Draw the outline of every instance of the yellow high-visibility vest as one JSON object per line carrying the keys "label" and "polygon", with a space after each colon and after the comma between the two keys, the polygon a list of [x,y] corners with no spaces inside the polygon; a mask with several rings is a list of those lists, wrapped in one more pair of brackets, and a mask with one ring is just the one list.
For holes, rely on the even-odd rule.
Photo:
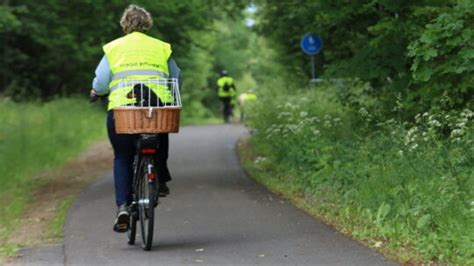
{"label": "yellow high-visibility vest", "polygon": [[233,84],[233,78],[227,76],[223,76],[217,80],[218,90],[217,94],[219,98],[220,97],[234,97],[236,94],[236,92],[234,88],[229,88],[228,92],[224,90],[224,87],[227,83],[227,86],[231,87]]}
{"label": "yellow high-visibility vest", "polygon": [[244,98],[244,101],[253,101],[257,100],[257,95],[253,93],[247,93]]}
{"label": "yellow high-visibility vest", "polygon": [[[146,35],[140,32],[134,32],[117,39],[103,46],[103,49],[107,58],[112,74],[112,79],[109,85],[110,92],[108,110],[112,109],[119,106],[135,103],[136,99],[131,99],[126,97],[129,92],[133,89],[133,86],[123,86],[127,80],[137,80],[161,78],[169,78],[168,60],[172,52],[170,44]],[[155,85],[150,87],[160,99],[164,103],[169,103],[173,101],[173,97],[167,86],[161,86]]]}

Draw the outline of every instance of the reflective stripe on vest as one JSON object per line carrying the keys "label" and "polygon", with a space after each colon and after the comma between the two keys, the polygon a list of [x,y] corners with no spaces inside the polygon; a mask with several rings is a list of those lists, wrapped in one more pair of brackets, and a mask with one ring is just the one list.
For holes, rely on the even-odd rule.
{"label": "reflective stripe on vest", "polygon": [[127,70],[119,72],[113,74],[112,79],[113,80],[123,79],[128,77],[131,76],[157,76],[163,78],[167,78],[170,76],[169,75],[161,71],[155,70],[141,69],[143,70]]}
{"label": "reflective stripe on vest", "polygon": [[[112,74],[112,79],[109,85],[110,92],[108,109],[110,110],[116,107],[135,103],[136,99],[127,98],[127,94],[134,88],[130,81],[135,80],[143,80],[169,77],[168,60],[171,54],[171,48],[169,44],[156,39],[139,32],[134,32],[115,40],[105,45],[103,49],[108,60]],[[174,100],[168,88],[164,86],[155,85],[150,87],[155,94],[160,98],[161,102],[169,103]]]}

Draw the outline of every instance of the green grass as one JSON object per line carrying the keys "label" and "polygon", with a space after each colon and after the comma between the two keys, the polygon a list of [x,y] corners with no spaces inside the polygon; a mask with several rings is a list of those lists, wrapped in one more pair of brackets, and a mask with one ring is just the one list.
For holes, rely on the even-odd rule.
{"label": "green grass", "polygon": [[96,107],[89,105],[85,99],[60,99],[43,104],[37,103],[26,103],[18,104],[3,98],[0,102],[0,120],[3,124],[0,128],[0,182],[2,186],[2,196],[0,200],[0,241],[6,239],[11,227],[15,224],[31,199],[30,194],[33,189],[48,181],[46,176],[40,174],[59,166],[75,156],[93,142],[105,137],[105,114]]}
{"label": "green grass", "polygon": [[183,119],[180,123],[180,126],[197,125],[217,124],[219,124],[223,123],[222,119],[220,119],[216,117],[189,117],[191,118],[187,118]]}
{"label": "green grass", "polygon": [[[255,151],[244,163],[254,177],[274,190],[279,191],[343,231],[392,257],[402,262],[472,264],[474,256],[472,246],[474,242],[474,144],[474,129],[470,112],[436,110],[418,118],[416,123],[403,125],[399,120],[376,121],[370,114],[360,115],[338,103],[334,88],[320,85],[317,90],[307,91],[293,90],[289,96],[283,88],[281,93],[266,95],[262,89],[259,96],[260,102],[254,106],[247,123],[256,130],[250,142]],[[445,130],[453,132],[455,127],[462,128],[459,138],[454,137],[454,133],[446,135]],[[436,126],[435,119],[442,125]]]}
{"label": "green grass", "polygon": [[1,244],[0,247],[0,256],[10,257],[15,256],[18,252],[20,248],[18,245],[14,244]]}
{"label": "green grass", "polygon": [[209,124],[218,124],[220,121],[215,115],[200,102],[189,100],[183,100],[183,107],[180,118],[181,118],[180,124],[183,126],[186,125]]}
{"label": "green grass", "polygon": [[65,199],[59,202],[55,216],[49,225],[49,228],[47,229],[48,233],[48,239],[62,239],[64,231],[63,228],[64,224],[69,208],[73,202],[74,198],[73,196],[70,196]]}

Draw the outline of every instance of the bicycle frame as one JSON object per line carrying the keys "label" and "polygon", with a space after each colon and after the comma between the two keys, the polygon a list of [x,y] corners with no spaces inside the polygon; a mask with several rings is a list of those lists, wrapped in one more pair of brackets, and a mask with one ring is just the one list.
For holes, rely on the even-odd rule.
{"label": "bicycle frame", "polygon": [[[154,182],[158,182],[157,177],[153,168],[156,168],[155,154],[157,153],[159,146],[159,141],[157,135],[141,134],[136,141],[136,153],[133,165],[133,193],[135,197],[135,193],[138,187],[139,177],[137,176],[141,161],[146,157],[150,158],[152,163],[147,166],[147,176],[150,183]],[[136,199],[133,199],[132,206],[135,204],[148,204],[144,202],[136,202]]]}
{"label": "bicycle frame", "polygon": [[[159,139],[157,135],[141,134],[136,140],[136,155],[134,159],[133,168],[132,193],[132,202],[129,208],[130,218],[131,218],[128,232],[128,243],[133,245],[135,241],[135,236],[137,228],[136,224],[139,220],[142,233],[142,246],[144,250],[150,250],[152,244],[154,224],[154,208],[158,205],[159,194],[158,179],[155,156],[159,147]],[[148,188],[146,196],[142,195],[144,186]]]}

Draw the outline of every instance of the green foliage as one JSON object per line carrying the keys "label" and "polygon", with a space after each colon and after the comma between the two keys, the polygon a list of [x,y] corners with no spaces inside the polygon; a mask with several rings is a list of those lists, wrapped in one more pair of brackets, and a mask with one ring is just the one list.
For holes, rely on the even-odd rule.
{"label": "green foliage", "polygon": [[[306,196],[308,200],[315,201],[321,215],[332,217],[359,239],[379,239],[377,245],[401,250],[412,247],[424,262],[435,261],[441,263],[468,263],[473,254],[470,245],[474,240],[472,200],[474,196],[474,113],[469,109],[459,112],[448,109],[434,109],[417,117],[415,122],[409,123],[395,119],[376,121],[365,109],[356,115],[338,102],[333,84],[320,84],[316,90],[295,92],[290,96],[286,93],[266,95],[267,91],[260,91],[260,104],[254,105],[248,123],[256,130],[252,142],[259,152],[259,158],[253,163],[264,172],[271,171],[265,178],[278,180],[295,188],[295,194]],[[402,105],[395,112],[405,112]]]}
{"label": "green foliage", "polygon": [[[113,16],[104,15],[114,11],[118,14],[120,9],[115,5],[94,4],[90,1],[71,1],[66,4],[61,1],[50,0],[46,1],[9,1],[10,9],[19,22],[19,26],[14,30],[8,28],[0,32],[4,53],[0,60],[2,65],[8,66],[4,71],[2,77],[3,86],[0,90],[3,94],[11,95],[16,99],[23,99],[48,98],[58,94],[62,95],[81,92],[90,86],[90,80],[95,66],[100,58],[101,50],[100,46],[117,31],[118,27],[112,23]],[[87,19],[83,16],[87,14]]]}
{"label": "green foliage", "polygon": [[401,92],[406,102],[406,116],[413,116],[418,112],[428,110],[430,106],[437,103],[445,90],[449,91],[451,98],[458,103],[457,108],[462,109],[472,98],[472,38],[473,13],[472,1],[467,0],[429,1],[388,1],[384,0],[330,1],[326,0],[314,1],[283,1],[261,0],[257,2],[259,8],[258,25],[259,33],[269,38],[278,50],[279,63],[285,66],[286,70],[298,78],[307,78],[309,74],[309,58],[302,53],[299,44],[300,37],[307,32],[315,32],[322,37],[324,46],[321,54],[316,56],[317,71],[323,78],[356,79],[368,84],[370,89],[363,92],[373,99],[371,111],[378,113],[386,117],[391,117],[391,113],[386,111],[394,108],[394,100]]}
{"label": "green foliage", "polygon": [[[426,100],[435,103],[431,106],[418,109],[413,107],[418,103],[405,89],[398,92],[377,91],[372,82],[362,78],[335,78],[320,82],[309,88],[302,83],[294,72],[283,71],[289,67],[279,63],[281,50],[263,49],[274,45],[260,37],[255,40],[260,48],[252,53],[255,63],[250,69],[258,83],[258,102],[249,107],[246,123],[255,130],[251,140],[256,153],[252,162],[246,162],[247,167],[258,180],[293,199],[305,198],[305,205],[331,224],[402,262],[453,264],[472,264],[474,233],[471,225],[474,220],[473,204],[474,194],[474,114],[469,102],[461,106],[450,91],[430,94]],[[374,95],[381,93],[394,95],[390,102]],[[434,12],[421,9],[417,12]]]}
{"label": "green foliage", "polygon": [[105,136],[105,128],[103,124],[96,122],[104,119],[104,113],[95,108],[84,108],[84,101],[76,99],[63,99],[43,104],[34,103],[24,104],[17,104],[2,98],[0,106],[0,119],[2,123],[0,130],[0,182],[2,186],[2,196],[0,200],[0,239],[2,239],[9,233],[10,225],[14,224],[30,199],[30,189],[43,183],[46,177],[39,177],[40,173],[62,164],[96,140]]}
{"label": "green foliage", "polygon": [[413,57],[413,64],[411,67],[415,83],[420,89],[416,91],[421,99],[437,97],[438,98],[446,91],[458,106],[464,106],[472,99],[474,88],[474,67],[472,63],[474,59],[474,46],[471,41],[474,40],[474,3],[468,0],[458,1],[456,6],[448,12],[440,15],[432,22],[428,24],[419,39],[413,42],[409,47],[409,56]]}
{"label": "green foliage", "polygon": [[223,18],[223,19],[215,22],[215,26],[217,34],[213,51],[215,59],[215,69],[218,70],[225,69],[236,78],[241,77],[248,65],[248,61],[250,58],[249,51],[250,33],[248,28],[244,24],[243,18],[236,21],[229,20],[228,18]]}
{"label": "green foliage", "polygon": [[[15,99],[48,99],[58,95],[87,94],[95,68],[103,54],[101,46],[123,34],[118,22],[123,11],[128,4],[118,0],[108,1],[103,0],[69,1],[50,0],[44,1],[19,1],[11,0],[0,8],[0,37],[4,54],[0,59],[0,63],[7,67],[2,71],[0,93],[11,96]],[[157,1],[143,0],[135,2],[148,9],[154,18],[154,26],[150,33],[172,44],[174,58],[182,68],[185,79],[188,73],[199,73],[205,79],[212,74],[209,68],[201,68],[202,64],[214,61],[208,52],[212,50],[203,39],[214,34],[208,31],[214,27],[214,20],[230,12],[240,15],[237,10],[243,6],[244,1],[231,1],[234,3],[212,2],[202,0],[172,1]],[[197,46],[201,50],[198,57],[193,54]],[[207,51],[206,55],[202,57],[202,51]]]}
{"label": "green foliage", "polygon": [[0,32],[13,31],[20,27],[21,23],[18,19],[14,13],[14,11],[19,11],[14,9],[7,6],[0,6]]}
{"label": "green foliage", "polygon": [[[102,45],[123,35],[119,24],[120,16],[128,4],[119,0],[107,1],[103,0],[69,1],[50,0],[44,1],[23,1],[11,0],[0,7],[0,35],[3,55],[0,59],[0,64],[6,66],[2,72],[0,94],[8,96],[17,101],[43,99],[51,99],[58,96],[79,94],[86,95],[94,74],[94,70],[103,54]],[[218,106],[214,90],[217,70],[225,67],[237,78],[241,75],[248,58],[246,54],[248,39],[242,20],[242,11],[247,1],[206,1],[202,0],[164,1],[140,0],[135,3],[146,8],[153,15],[154,25],[149,34],[172,44],[173,57],[181,68],[184,80],[183,101],[185,108],[184,115],[186,119],[196,121],[209,118],[214,115],[208,110],[210,106]]]}

